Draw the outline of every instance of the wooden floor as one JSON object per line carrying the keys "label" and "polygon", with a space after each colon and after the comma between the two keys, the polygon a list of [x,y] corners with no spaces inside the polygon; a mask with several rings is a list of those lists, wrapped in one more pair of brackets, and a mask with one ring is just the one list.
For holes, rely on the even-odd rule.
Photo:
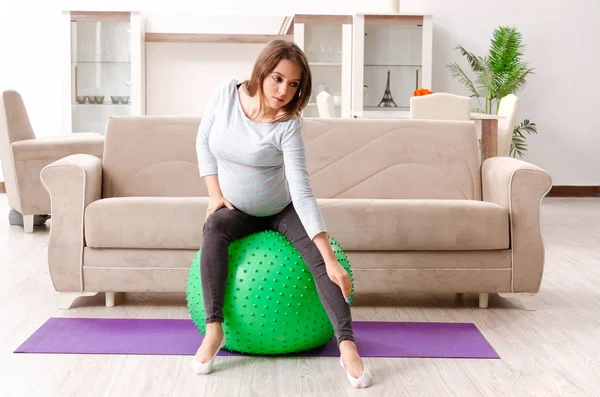
{"label": "wooden floor", "polygon": [[128,295],[125,304],[111,308],[103,307],[103,296],[79,300],[70,311],[58,311],[58,296],[53,290],[47,267],[47,249],[48,227],[37,228],[33,234],[24,234],[21,227],[9,226],[6,194],[0,196],[0,397],[49,396],[125,396],[364,396],[531,396],[540,397],[563,396],[600,396],[600,199],[581,199],[549,198],[544,201],[542,225],[547,252],[544,280],[538,299],[539,309],[534,312],[522,310],[519,303],[491,295],[489,309],[478,309],[475,295],[467,295],[462,298],[452,295],[396,297],[357,297],[353,311],[354,320],[397,321],[442,321],[475,323],[500,355],[500,360],[442,359],[366,359],[375,376],[375,384],[367,390],[353,390],[347,383],[336,358],[249,358],[219,357],[213,374],[207,377],[192,375],[188,363],[191,357],[171,356],[50,355],[12,354],[14,350],[50,317],[188,318],[184,294]]}

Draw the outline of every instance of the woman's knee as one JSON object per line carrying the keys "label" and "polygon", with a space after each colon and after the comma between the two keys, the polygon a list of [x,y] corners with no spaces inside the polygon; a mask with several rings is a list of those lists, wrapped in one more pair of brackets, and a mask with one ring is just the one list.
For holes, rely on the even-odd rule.
{"label": "woman's knee", "polygon": [[231,227],[231,219],[225,211],[229,211],[226,207],[217,211],[209,216],[205,221],[203,228],[203,233],[222,233],[227,232],[228,228]]}

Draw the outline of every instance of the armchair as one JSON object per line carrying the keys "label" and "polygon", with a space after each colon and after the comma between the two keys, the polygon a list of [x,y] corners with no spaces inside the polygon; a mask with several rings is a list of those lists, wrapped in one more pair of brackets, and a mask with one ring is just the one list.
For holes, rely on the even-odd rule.
{"label": "armchair", "polygon": [[10,224],[17,225],[22,224],[26,233],[33,233],[33,226],[43,224],[49,218],[51,210],[50,197],[42,185],[40,177],[41,170],[47,165],[64,157],[74,154],[89,154],[102,159],[104,143],[104,137],[97,134],[83,134],[79,136],[65,136],[45,138],[36,138],[32,127],[21,95],[13,90],[6,90],[0,97],[0,156],[6,187],[8,201],[11,211],[9,218]]}

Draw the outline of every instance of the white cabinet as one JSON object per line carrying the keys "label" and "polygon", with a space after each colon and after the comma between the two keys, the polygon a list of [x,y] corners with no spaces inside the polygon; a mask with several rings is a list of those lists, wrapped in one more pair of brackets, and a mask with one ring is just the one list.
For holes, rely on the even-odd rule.
{"label": "white cabinet", "polygon": [[358,117],[393,117],[400,113],[409,111],[411,97],[416,89],[423,88],[432,89],[432,17],[428,15],[374,15],[353,15],[353,90],[352,113]]}
{"label": "white cabinet", "polygon": [[145,45],[143,16],[138,12],[63,11],[63,21],[65,48],[65,81],[63,95],[63,109],[64,129],[66,134],[84,132],[92,132],[104,134],[107,119],[112,116],[145,114],[145,62],[144,51]]}
{"label": "white cabinet", "polygon": [[304,112],[305,117],[319,117],[316,100],[318,94],[322,91],[327,91],[333,98],[336,117],[350,117],[351,111],[351,88],[352,82],[351,78],[352,50],[351,44],[352,40],[352,20],[350,16],[336,15],[295,15],[294,20],[294,41],[306,54],[310,65],[313,83],[311,100]]}
{"label": "white cabinet", "polygon": [[401,113],[408,113],[410,98],[417,88],[426,88],[432,90],[432,15],[384,14],[358,14],[354,15],[294,15],[294,40],[306,53],[310,63],[313,77],[313,99],[303,114],[307,117],[319,117],[315,101],[316,95],[322,90],[327,90],[335,99],[337,116],[345,118],[358,117],[394,117]]}

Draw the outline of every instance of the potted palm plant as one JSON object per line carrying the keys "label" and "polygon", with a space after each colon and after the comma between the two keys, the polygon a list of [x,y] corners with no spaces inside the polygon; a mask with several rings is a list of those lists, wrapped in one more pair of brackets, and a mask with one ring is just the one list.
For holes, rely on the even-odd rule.
{"label": "potted palm plant", "polygon": [[[527,77],[534,72],[522,58],[523,52],[522,35],[516,28],[501,26],[494,31],[488,55],[483,57],[475,55],[459,45],[455,48],[465,57],[475,78],[470,78],[460,65],[455,62],[447,65],[453,78],[457,78],[459,82],[468,88],[472,96],[478,99],[479,107],[473,111],[491,114],[497,113],[499,101],[505,96],[511,94],[517,94],[527,85]],[[510,155],[522,157],[526,150],[526,134],[537,134],[537,126],[526,118],[520,125],[514,126]]]}

